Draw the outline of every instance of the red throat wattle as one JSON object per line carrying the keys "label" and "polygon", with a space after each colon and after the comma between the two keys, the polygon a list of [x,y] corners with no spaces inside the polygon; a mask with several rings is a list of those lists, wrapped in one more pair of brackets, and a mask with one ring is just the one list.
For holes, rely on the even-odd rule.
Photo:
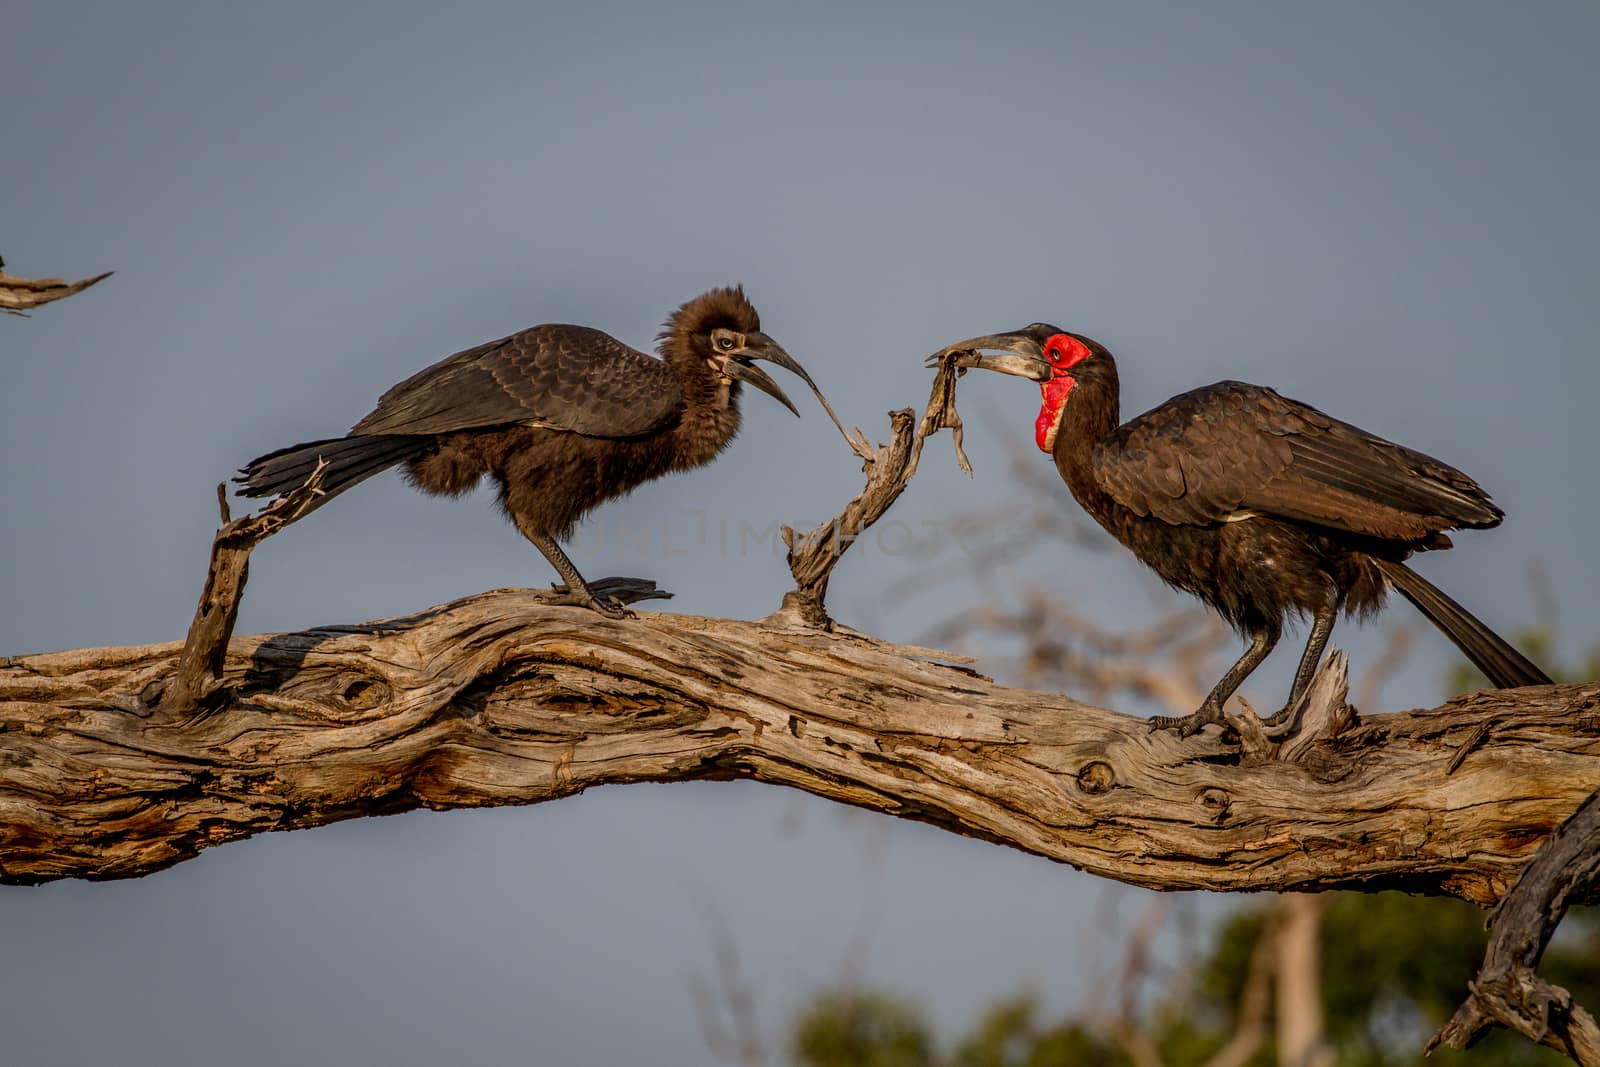
{"label": "red throat wattle", "polygon": [[1081,340],[1066,334],[1054,334],[1046,343],[1044,352],[1051,365],[1053,373],[1050,379],[1039,383],[1041,392],[1041,407],[1035,426],[1037,444],[1041,451],[1051,454],[1067,397],[1076,383],[1066,372],[1074,365],[1089,357],[1091,351]]}

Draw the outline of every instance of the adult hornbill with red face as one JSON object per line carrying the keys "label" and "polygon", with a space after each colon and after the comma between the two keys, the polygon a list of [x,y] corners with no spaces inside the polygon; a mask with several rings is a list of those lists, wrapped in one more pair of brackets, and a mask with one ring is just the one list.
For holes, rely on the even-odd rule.
{"label": "adult hornbill with red face", "polygon": [[1504,514],[1472,479],[1443,462],[1373,435],[1263,387],[1228,380],[1186,392],[1121,425],[1117,365],[1104,345],[1048,324],[1035,323],[1014,332],[971,338],[941,350],[929,364],[959,352],[955,363],[1029,378],[1039,384],[1043,402],[1035,426],[1037,447],[1050,455],[1075,499],[1100,525],[1168,583],[1205,601],[1252,642],[1246,652],[1221,678],[1193,715],[1152,720],[1187,737],[1209,723],[1223,724],[1222,705],[1274,648],[1289,614],[1312,617],[1311,631],[1286,704],[1269,722],[1287,718],[1313,678],[1338,613],[1366,617],[1383,606],[1387,583],[1406,597],[1499,688],[1550,683],[1548,676],[1493,631],[1403,563],[1413,552],[1451,547],[1447,529],[1494,527]]}
{"label": "adult hornbill with red face", "polygon": [[344,437],[299,444],[256,458],[240,470],[241,495],[260,498],[285,493],[305,483],[319,463],[324,464],[321,486],[326,499],[398,463],[412,485],[430,494],[465,494],[487,474],[498,484],[500,506],[525,537],[541,551],[580,600],[609,617],[630,614],[620,602],[594,593],[558,544],[590,509],[651,479],[706,464],[728,446],[740,427],[740,384],[748,382],[799,414],[777,383],[751,361],[766,360],[796,373],[816,392],[809,374],[760,328],[759,315],[740,287],[711,290],[685,304],[670,316],[657,340],[662,359],[653,358],[594,328],[561,324],[540,325],[450,356],[385,392],[374,409]]}

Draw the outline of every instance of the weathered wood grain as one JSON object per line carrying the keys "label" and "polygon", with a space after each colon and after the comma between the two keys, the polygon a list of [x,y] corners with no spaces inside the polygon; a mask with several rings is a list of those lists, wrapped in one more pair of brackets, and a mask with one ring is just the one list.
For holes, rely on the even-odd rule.
{"label": "weathered wood grain", "polygon": [[[744,778],[784,785],[1016,847],[1132,884],[1168,889],[1404,888],[1494,903],[1547,836],[1600,784],[1600,683],[1475,693],[1428,710],[1350,718],[1307,711],[1306,723],[1342,723],[1336,737],[1298,736],[1249,753],[1211,732],[1185,742],[1147,730],[1143,720],[1079,704],[1064,696],[1004,688],[961,667],[848,631],[659,614],[614,622],[527,591],[501,590],[386,622],[232,640],[213,697],[198,708],[163,710],[162,689],[178,668],[180,644],[67,651],[0,661],[0,882],[140,876],[246,835],[402,810],[535,803],[609,783]],[[1462,745],[1477,742],[1450,774]]]}

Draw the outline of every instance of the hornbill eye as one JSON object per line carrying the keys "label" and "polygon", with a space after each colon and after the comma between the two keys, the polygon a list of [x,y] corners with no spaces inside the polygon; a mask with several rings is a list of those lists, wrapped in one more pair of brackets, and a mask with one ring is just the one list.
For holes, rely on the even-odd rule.
{"label": "hornbill eye", "polygon": [[732,338],[724,336],[719,339],[718,343],[721,348],[725,350],[732,349],[734,346],[734,342]]}

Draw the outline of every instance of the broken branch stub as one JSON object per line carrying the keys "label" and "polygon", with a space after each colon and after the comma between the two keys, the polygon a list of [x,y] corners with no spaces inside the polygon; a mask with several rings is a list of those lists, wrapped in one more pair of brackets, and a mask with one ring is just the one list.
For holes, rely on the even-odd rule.
{"label": "broken branch stub", "polygon": [[262,540],[314,510],[324,495],[321,486],[327,464],[320,460],[304,483],[255,514],[231,521],[223,483],[217,487],[222,524],[213,541],[206,580],[171,683],[159,689],[149,701],[168,716],[182,716],[210,701],[220,689],[223,668],[247,578],[250,553]]}

